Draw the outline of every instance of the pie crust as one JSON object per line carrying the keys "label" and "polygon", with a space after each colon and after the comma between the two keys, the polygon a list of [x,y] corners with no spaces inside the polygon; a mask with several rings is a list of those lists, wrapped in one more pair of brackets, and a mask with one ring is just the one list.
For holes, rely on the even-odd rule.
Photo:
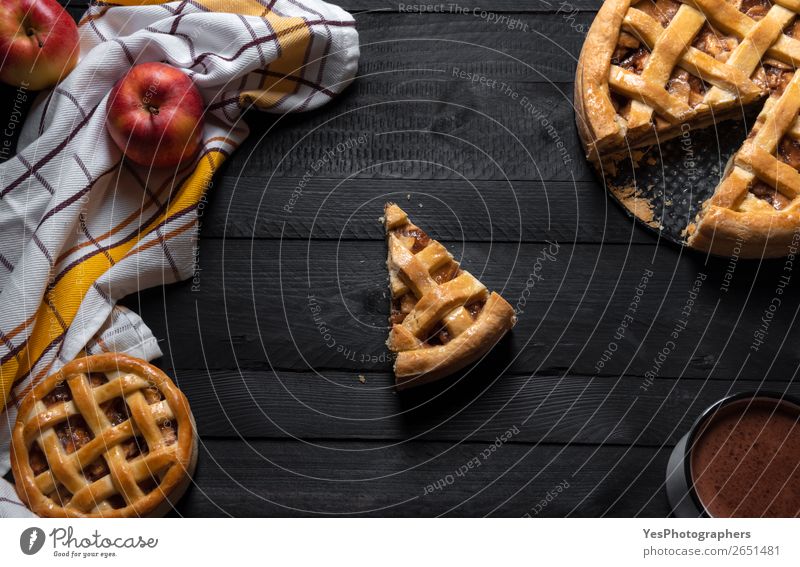
{"label": "pie crust", "polygon": [[47,517],[160,517],[171,511],[190,483],[197,459],[196,427],[186,397],[162,371],[144,361],[120,354],[108,353],[75,359],[36,386],[22,401],[12,434],[11,463],[19,497],[37,515]]}
{"label": "pie crust", "polygon": [[578,128],[588,159],[603,168],[632,149],[653,144],[720,121],[742,111],[742,106],[764,101],[761,112],[747,139],[730,161],[713,196],[704,203],[696,219],[686,230],[687,245],[721,255],[737,254],[742,257],[783,257],[800,243],[800,217],[798,201],[800,194],[800,75],[793,72],[800,60],[800,1],[793,0],[605,0],[588,33],[578,63],[575,85],[575,103]]}
{"label": "pie crust", "polygon": [[497,293],[489,292],[485,286],[468,272],[464,271],[444,246],[411,222],[405,212],[395,204],[389,202],[385,207],[384,223],[387,233],[389,282],[392,300],[391,329],[387,345],[397,355],[394,368],[397,388],[402,389],[431,382],[454,373],[485,355],[516,323],[514,308]]}

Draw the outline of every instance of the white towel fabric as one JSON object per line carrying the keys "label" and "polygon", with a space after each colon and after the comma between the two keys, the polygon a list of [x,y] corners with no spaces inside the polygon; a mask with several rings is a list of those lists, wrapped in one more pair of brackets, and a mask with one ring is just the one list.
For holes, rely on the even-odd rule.
{"label": "white towel fabric", "polygon": [[[269,112],[284,113],[318,108],[344,89],[355,75],[359,55],[358,38],[351,15],[337,7],[317,0],[187,0],[156,6],[92,6],[81,21],[81,62],[57,88],[37,100],[21,132],[18,155],[0,165],[0,387],[0,400],[6,396],[5,411],[0,419],[0,476],[9,470],[9,437],[19,400],[30,387],[82,352],[120,351],[150,360],[161,355],[157,340],[136,313],[115,305],[118,299],[138,290],[184,279],[193,275],[198,203],[213,171],[249,133],[241,119],[241,106],[252,104]],[[163,60],[187,73],[201,90],[206,104],[204,150],[196,162],[178,171],[149,171],[126,162],[106,132],[105,115],[109,91],[133,64]],[[0,516],[27,515],[12,487],[0,479]]]}

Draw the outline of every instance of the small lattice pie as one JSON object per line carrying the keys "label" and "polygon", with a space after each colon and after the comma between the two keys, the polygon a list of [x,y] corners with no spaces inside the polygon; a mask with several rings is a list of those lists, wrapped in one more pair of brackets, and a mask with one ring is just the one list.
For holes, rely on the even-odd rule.
{"label": "small lattice pie", "polygon": [[[800,227],[798,197],[800,193],[800,74],[793,73],[800,60],[800,0],[605,0],[590,29],[581,54],[576,75],[575,94],[578,127],[588,157],[598,165],[632,148],[653,144],[741,113],[743,105],[760,104],[764,105],[751,133],[728,165],[713,196],[704,203],[696,221],[686,231],[689,246],[728,256],[735,248],[742,257],[781,256],[798,243]],[[720,136],[725,128],[717,126]]]}
{"label": "small lattice pie", "polygon": [[144,361],[123,355],[110,353],[76,359],[35,387],[23,400],[12,435],[11,463],[19,496],[35,514],[47,517],[155,517],[165,515],[188,487],[197,461],[196,429],[188,403],[183,394],[163,372]]}
{"label": "small lattice pie", "polygon": [[407,214],[396,205],[390,203],[385,206],[384,221],[387,233],[388,255],[387,263],[392,303],[390,319],[391,329],[387,345],[397,355],[394,369],[398,389],[427,383],[451,374],[480,358],[490,350],[516,322],[514,309],[498,294],[490,291],[469,273],[461,269],[458,263],[441,243],[431,238],[421,229],[409,221]]}

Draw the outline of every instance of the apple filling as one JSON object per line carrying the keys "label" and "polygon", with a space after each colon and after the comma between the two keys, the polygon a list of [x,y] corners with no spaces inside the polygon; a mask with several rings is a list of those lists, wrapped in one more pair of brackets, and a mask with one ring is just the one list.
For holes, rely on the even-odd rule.
{"label": "apple filling", "polygon": [[645,13],[658,21],[664,28],[669,24],[682,4],[676,0],[643,0],[637,3],[633,7]]}
{"label": "apple filling", "polygon": [[[633,30],[625,28],[620,33],[611,63],[637,75],[642,74],[651,52],[637,37]],[[794,67],[765,55],[752,77],[752,81],[766,94],[773,98],[780,97],[794,75]],[[702,103],[710,87],[706,82],[684,69],[675,67],[665,87],[670,94],[685,102],[693,109]],[[692,46],[721,62],[726,62],[740,43],[736,37],[728,35],[705,22],[693,39]],[[742,203],[744,208],[755,206],[768,206],[781,211],[792,201],[778,189],[756,179],[749,188],[746,203]],[[667,27],[683,4],[676,0],[642,0],[632,5],[632,9],[639,10],[654,19],[663,27]],[[743,14],[755,21],[763,19],[774,5],[770,0],[727,0]],[[784,136],[779,145],[777,158],[800,172],[800,141]],[[675,133],[675,127],[654,112],[651,123],[663,141]],[[628,119],[631,107],[631,99],[612,91],[611,98],[614,108],[622,118]],[[800,18],[794,18],[782,32],[790,38],[800,39]],[[638,140],[629,140],[632,147],[653,143],[646,134]],[[757,124],[747,137],[752,137],[758,129]]]}
{"label": "apple filling", "polygon": [[[390,324],[401,324],[409,313],[413,310],[418,300],[411,291],[391,300]],[[405,227],[392,232],[401,239],[412,239],[414,241],[406,240],[405,243],[412,253],[416,254],[428,246],[432,239],[422,230],[416,227],[412,228]],[[462,271],[457,263],[451,261],[433,271],[430,277],[439,285],[451,281],[460,275]],[[439,326],[430,332],[427,339],[422,343],[426,346],[438,346],[446,344],[450,341],[451,337],[443,321]],[[485,300],[480,300],[464,306],[474,321],[482,310],[485,304]],[[399,276],[404,279],[402,272]]]}
{"label": "apple filling", "polygon": [[[616,48],[610,63],[636,74],[641,74],[650,54],[649,50],[631,31],[621,31]],[[737,38],[723,33],[706,22],[694,38],[691,46],[725,63],[739,43]],[[676,68],[665,86],[670,93],[684,101],[693,109],[701,103],[710,86],[701,79],[684,69]],[[794,69],[783,63],[770,58],[765,58],[762,65],[753,75],[752,80],[767,93],[781,93],[793,75]],[[668,25],[682,4],[676,0],[643,0],[635,4],[632,8],[643,12],[657,21],[664,27]],[[764,17],[773,4],[768,0],[742,0],[738,5],[738,9],[752,19],[759,20]],[[619,114],[626,118],[630,107],[630,100],[626,97],[612,92],[612,103]],[[672,128],[672,124],[655,114],[653,122],[658,131],[664,131]],[[800,30],[800,22],[792,22],[783,32],[790,37],[797,37]]]}
{"label": "apple filling", "polygon": [[685,101],[689,106],[693,108],[701,103],[708,89],[706,83],[699,78],[682,69],[676,69],[673,73],[667,85],[667,89],[672,95]]}
{"label": "apple filling", "polygon": [[[429,336],[423,343],[427,346],[439,346],[447,344],[452,338],[447,329],[446,325],[443,321],[442,324],[431,332]],[[485,300],[481,300],[464,306],[474,321],[483,309],[485,305]]]}
{"label": "apple filling", "polygon": [[[53,428],[65,454],[71,455],[89,443],[95,436],[83,417],[79,415],[73,415]],[[112,427],[119,426],[130,419],[131,411],[124,398],[117,397],[100,404],[100,408]],[[119,443],[125,459],[129,461],[148,454],[150,449],[143,436],[136,436]],[[59,382],[52,391],[42,398],[42,402],[48,407],[69,402],[74,398],[67,382]],[[94,482],[108,475],[110,471],[104,456],[100,456],[93,461],[82,467],[82,473],[88,482]],[[29,450],[29,463],[33,472],[37,476],[49,470],[47,457],[35,440]],[[177,424],[169,421],[159,424],[164,445],[171,445],[177,442]],[[63,506],[69,503],[72,495],[68,489],[58,483],[49,497]],[[149,406],[163,400],[163,395],[156,387],[152,386],[141,391]],[[157,488],[160,482],[157,478],[159,471],[153,471],[154,475],[138,484],[143,493],[148,493]],[[91,373],[86,376],[91,386],[95,388],[108,382],[108,377],[101,373]],[[124,508],[127,504],[122,496],[116,495],[107,500],[113,509]]]}
{"label": "apple filling", "polygon": [[[645,47],[631,30],[622,30],[616,48],[611,59],[611,63],[635,74],[641,73],[651,52]],[[739,43],[737,38],[723,33],[706,22],[694,38],[692,46],[722,62],[726,62]],[[709,87],[704,81],[683,69],[675,68],[666,86],[669,92],[685,101],[692,109],[700,104]],[[753,75],[752,80],[766,92],[780,94],[793,75],[794,69],[779,61],[765,57],[763,64]],[[642,0],[631,7],[642,12],[659,22],[660,26],[667,27],[682,4],[676,0]],[[757,22],[766,15],[772,6],[770,0],[741,0],[741,2],[731,1],[743,13]],[[613,93],[612,101],[618,113],[625,117],[630,101],[627,97]],[[795,38],[800,37],[800,22],[794,21],[787,26],[784,32],[787,36]],[[670,124],[655,115],[654,123],[658,130],[670,128]]]}
{"label": "apple filling", "polygon": [[[748,189],[749,195],[767,204],[776,210],[783,210],[791,203],[791,199],[780,192],[780,190],[767,184],[760,180],[756,179]],[[796,170],[800,171],[800,141],[784,136],[781,140],[778,146],[777,156],[780,161],[789,165]]]}
{"label": "apple filling", "polygon": [[616,61],[612,60],[612,63],[638,75],[642,73],[645,64],[650,54],[649,50],[643,47],[639,47],[626,50],[621,58]]}
{"label": "apple filling", "polygon": [[[650,55],[650,50],[632,33],[621,31],[615,51],[611,59],[611,64],[622,68],[637,75],[641,74]],[[701,103],[709,87],[704,81],[681,68],[675,68],[665,86],[670,94],[682,100],[693,108]],[[676,0],[643,0],[632,7],[657,20],[661,26],[667,27],[682,4]],[[716,49],[723,53],[723,47],[728,45],[707,25],[697,36],[695,47],[701,46],[704,51]],[[611,98],[615,110],[624,118],[628,119],[630,110],[630,99],[613,92]],[[654,125],[659,132],[673,128],[671,124],[656,114],[653,119]],[[737,45],[735,41],[729,51]]]}
{"label": "apple filling", "polygon": [[777,210],[781,210],[790,204],[790,200],[784,196],[776,189],[757,179],[749,188],[749,193],[755,197],[767,203]]}
{"label": "apple filling", "polygon": [[[390,323],[395,324],[401,324],[405,318],[413,309],[417,301],[413,294],[409,292],[400,297],[393,298],[390,316]],[[404,240],[413,238],[413,242],[406,240],[406,244],[411,243],[410,251],[415,254],[427,247],[431,241],[430,237],[422,229],[405,227],[392,233]],[[431,277],[440,285],[457,277],[462,272],[457,264],[450,262],[432,273]]]}
{"label": "apple filling", "polygon": [[772,2],[769,0],[741,0],[739,7],[740,11],[749,17],[757,21],[765,17],[769,10],[772,6]]}

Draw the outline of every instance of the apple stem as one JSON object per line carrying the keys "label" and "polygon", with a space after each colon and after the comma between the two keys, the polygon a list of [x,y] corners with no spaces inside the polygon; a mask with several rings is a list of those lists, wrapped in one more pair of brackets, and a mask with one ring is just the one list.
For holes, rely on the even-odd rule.
{"label": "apple stem", "polygon": [[153,115],[158,115],[159,113],[159,108],[155,106],[151,105],[146,105],[146,109]]}

